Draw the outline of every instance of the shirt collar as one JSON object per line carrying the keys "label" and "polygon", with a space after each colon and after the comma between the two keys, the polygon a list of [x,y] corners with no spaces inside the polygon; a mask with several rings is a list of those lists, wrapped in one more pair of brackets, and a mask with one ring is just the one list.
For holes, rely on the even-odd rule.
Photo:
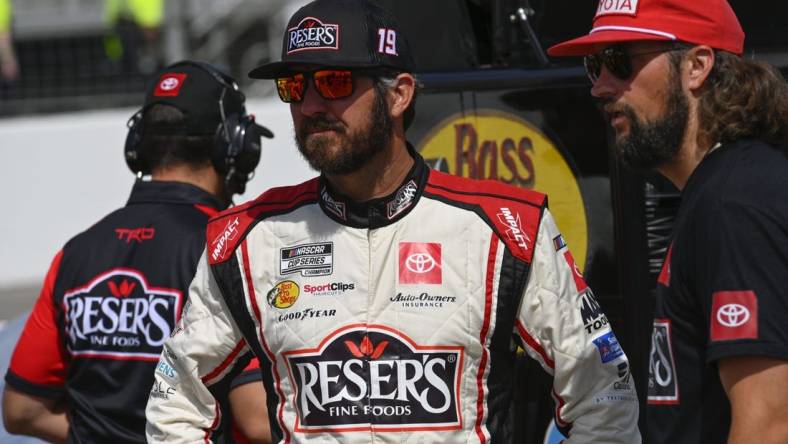
{"label": "shirt collar", "polygon": [[379,228],[393,223],[401,219],[413,209],[423,192],[429,173],[429,169],[421,156],[409,143],[408,150],[414,160],[414,164],[396,191],[386,196],[361,203],[355,202],[332,189],[323,175],[320,179],[319,192],[319,202],[321,208],[327,216],[341,224],[357,228]]}
{"label": "shirt collar", "polygon": [[208,206],[217,210],[222,210],[226,208],[218,197],[196,186],[186,183],[181,182],[159,181],[143,181],[137,180],[133,187],[127,205],[150,203],[201,205]]}

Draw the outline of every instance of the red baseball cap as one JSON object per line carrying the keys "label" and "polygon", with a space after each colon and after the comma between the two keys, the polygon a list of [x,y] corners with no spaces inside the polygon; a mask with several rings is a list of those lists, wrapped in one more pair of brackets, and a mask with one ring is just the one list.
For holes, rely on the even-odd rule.
{"label": "red baseball cap", "polygon": [[580,56],[597,52],[607,46],[618,43],[634,41],[680,41],[698,45],[707,45],[713,48],[740,55],[743,51],[744,33],[734,12],[726,0],[600,0],[591,31],[587,35],[555,45],[548,49],[548,54],[555,56]]}

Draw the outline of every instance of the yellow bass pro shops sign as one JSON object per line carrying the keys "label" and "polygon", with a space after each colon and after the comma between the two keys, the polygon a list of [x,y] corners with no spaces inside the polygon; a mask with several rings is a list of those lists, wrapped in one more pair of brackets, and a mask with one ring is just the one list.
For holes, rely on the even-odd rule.
{"label": "yellow bass pro shops sign", "polygon": [[542,192],[549,196],[549,207],[580,269],[584,271],[588,245],[588,232],[585,208],[577,179],[565,158],[551,140],[527,121],[515,115],[495,110],[478,110],[474,113],[454,115],[432,129],[422,140],[418,147],[421,154],[435,169],[463,177],[498,180],[505,183]]}

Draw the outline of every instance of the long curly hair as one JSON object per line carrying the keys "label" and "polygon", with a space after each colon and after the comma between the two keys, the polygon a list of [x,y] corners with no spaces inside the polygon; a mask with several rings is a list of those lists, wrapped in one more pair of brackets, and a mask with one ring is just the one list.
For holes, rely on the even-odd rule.
{"label": "long curly hair", "polygon": [[779,71],[768,63],[746,59],[724,51],[715,51],[715,62],[704,87],[701,91],[699,107],[699,118],[702,135],[706,136],[709,140],[726,143],[745,138],[756,138],[774,144],[788,144],[788,84]]}

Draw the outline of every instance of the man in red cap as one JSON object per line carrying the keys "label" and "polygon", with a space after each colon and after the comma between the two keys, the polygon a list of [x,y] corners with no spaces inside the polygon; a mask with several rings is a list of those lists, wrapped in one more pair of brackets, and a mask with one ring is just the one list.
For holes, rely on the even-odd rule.
{"label": "man in red cap", "polygon": [[647,435],[651,443],[788,443],[788,300],[781,277],[788,273],[788,199],[784,198],[788,183],[788,155],[785,142],[788,131],[788,87],[779,73],[767,64],[741,58],[744,34],[733,11],[725,0],[601,0],[589,34],[549,48],[552,56],[583,56],[594,94],[614,130],[616,154],[624,164],[636,170],[656,170],[682,190],[682,203],[675,222],[672,242],[659,278],[648,383]]}

